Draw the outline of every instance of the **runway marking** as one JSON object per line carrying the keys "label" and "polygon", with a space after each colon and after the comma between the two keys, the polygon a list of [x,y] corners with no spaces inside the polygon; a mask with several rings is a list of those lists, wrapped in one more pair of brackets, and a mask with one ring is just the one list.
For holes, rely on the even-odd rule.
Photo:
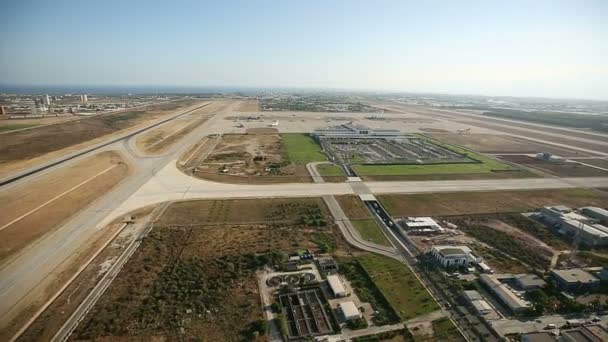
{"label": "runway marking", "polygon": [[206,145],[209,140],[208,138],[201,144],[200,144],[198,148],[196,148],[194,152],[187,158],[185,162],[182,163],[182,165],[187,165],[189,162],[193,157],[196,153],[197,152],[205,145]]}
{"label": "runway marking", "polygon": [[144,148],[144,151],[147,150],[153,146],[154,146],[165,140],[183,130],[189,126],[197,122],[198,121],[194,121],[194,122],[189,123],[175,131],[163,138],[151,144]]}
{"label": "runway marking", "polygon": [[120,164],[115,164],[97,174],[90,178],[84,181],[64,192],[58,195],[44,203],[26,213],[6,224],[0,228],[0,232],[1,231],[11,225],[27,216],[36,211],[65,195],[71,192],[92,180],[97,177],[109,171]]}

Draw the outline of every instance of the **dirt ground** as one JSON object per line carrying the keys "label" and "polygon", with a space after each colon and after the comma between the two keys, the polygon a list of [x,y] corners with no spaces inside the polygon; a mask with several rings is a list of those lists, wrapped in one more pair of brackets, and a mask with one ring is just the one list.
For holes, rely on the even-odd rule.
{"label": "dirt ground", "polygon": [[0,177],[6,176],[17,170],[29,167],[50,159],[58,157],[66,153],[106,139],[108,135],[118,133],[126,129],[145,124],[150,121],[183,111],[189,108],[193,108],[202,104],[201,100],[191,99],[186,99],[179,101],[154,105],[144,109],[115,113],[110,113],[56,125],[43,126],[23,131],[8,133],[0,135]]}
{"label": "dirt ground", "polygon": [[241,105],[239,105],[236,109],[236,111],[241,112],[258,112],[260,111],[259,106],[259,101],[257,100],[246,100],[248,101],[243,101]]}
{"label": "dirt ground", "polygon": [[532,153],[547,152],[561,156],[567,157],[580,156],[585,156],[588,154],[567,149],[538,143],[506,135],[478,134],[435,133],[431,135],[438,139],[484,153],[506,154],[507,153]]}
{"label": "dirt ground", "polygon": [[[192,173],[195,177],[223,182],[238,183],[272,183],[295,182],[310,182],[311,179],[304,165],[298,165],[288,162],[285,149],[279,134],[225,134],[212,152],[199,164],[195,166]],[[204,153],[203,149],[198,153]]]}
{"label": "dirt ground", "polygon": [[563,161],[555,162],[540,160],[534,157],[523,155],[501,155],[500,158],[505,160],[542,171],[556,176],[565,177],[604,177],[608,176],[608,171],[601,170],[576,163],[567,162]]}
{"label": "dirt ground", "polygon": [[573,207],[591,206],[608,207],[608,194],[588,189],[554,189],[552,190],[528,190],[481,192],[421,194],[405,194],[383,195],[377,196],[382,203],[392,216],[438,216],[509,212],[526,212],[545,206],[562,204]]}
{"label": "dirt ground", "polygon": [[[63,168],[48,173],[34,179],[9,188],[0,193],[0,235],[0,263],[6,262],[8,258],[49,232],[55,227],[85,207],[120,182],[128,174],[128,166],[117,152],[103,152]],[[89,179],[88,183],[81,184]],[[62,194],[64,195],[52,200]]]}
{"label": "dirt ground", "polygon": [[[219,203],[225,201],[200,201],[176,203],[170,206],[154,229],[127,263],[118,276],[84,319],[72,336],[72,340],[99,339],[112,341],[125,340],[188,340],[231,341],[254,340],[246,332],[254,321],[263,319],[255,273],[256,265],[264,255],[273,251],[290,252],[296,249],[309,248],[316,250],[319,239],[335,245],[337,249],[348,248],[333,225],[319,227],[301,224],[296,221],[280,224],[271,221],[255,224],[221,223],[205,224],[206,216],[232,217],[240,221],[255,221],[274,212],[285,212],[285,207],[295,206],[288,216],[297,217],[307,212],[302,200],[311,203],[322,203],[320,199],[295,199],[296,203],[252,200],[233,201],[229,204]],[[264,216],[253,210],[244,212],[243,208],[253,206],[252,202],[262,202]],[[184,210],[196,212],[196,221],[201,225],[190,225],[191,219],[183,216]],[[266,340],[266,335],[256,340]],[[209,211],[215,204],[216,210]]]}
{"label": "dirt ground", "polygon": [[19,119],[0,119],[0,126],[14,125],[19,124],[19,125],[23,124],[32,125],[46,125],[73,120],[75,116],[68,116],[49,117],[41,118]]}

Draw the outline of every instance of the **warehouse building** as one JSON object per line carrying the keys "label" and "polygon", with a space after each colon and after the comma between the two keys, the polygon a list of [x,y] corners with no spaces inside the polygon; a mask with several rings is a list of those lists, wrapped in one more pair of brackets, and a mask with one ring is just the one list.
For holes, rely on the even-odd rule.
{"label": "warehouse building", "polygon": [[552,270],[550,275],[558,288],[563,291],[574,293],[580,293],[591,292],[597,289],[600,284],[600,279],[585,270],[579,269],[571,269],[569,270]]}
{"label": "warehouse building", "polygon": [[537,275],[533,274],[520,274],[515,276],[515,282],[517,287],[525,291],[528,291],[541,288],[546,286],[547,284],[544,279],[543,279]]}
{"label": "warehouse building", "polygon": [[466,246],[457,246],[445,245],[443,246],[433,246],[431,252],[432,256],[445,268],[456,267],[465,267],[471,264],[479,264],[483,260],[479,257],[475,256],[470,248]]}
{"label": "warehouse building", "polygon": [[[604,215],[605,209],[590,207],[582,208],[580,213],[573,211],[569,208],[564,206],[554,206],[552,207],[546,207],[542,208],[539,214],[541,220],[556,230],[561,234],[571,238],[575,238],[580,242],[589,246],[608,246],[608,227],[599,223]],[[581,213],[587,213],[591,215],[587,216]]]}
{"label": "warehouse building", "polygon": [[347,296],[347,293],[343,284],[339,276],[334,274],[335,275],[329,275],[327,276],[327,280],[331,290],[335,297],[343,297]]}
{"label": "warehouse building", "polygon": [[479,278],[482,284],[492,293],[512,312],[517,314],[524,312],[531,307],[530,303],[523,299],[523,296],[514,292],[511,288],[501,282],[498,278],[498,276],[486,274],[482,274]]}

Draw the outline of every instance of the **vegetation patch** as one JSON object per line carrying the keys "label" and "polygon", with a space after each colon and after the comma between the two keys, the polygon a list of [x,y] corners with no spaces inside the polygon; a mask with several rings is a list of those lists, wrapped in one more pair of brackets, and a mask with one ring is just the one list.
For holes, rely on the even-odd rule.
{"label": "vegetation patch", "polygon": [[285,134],[281,134],[282,140],[286,147],[288,159],[291,162],[299,164],[306,164],[311,162],[326,161],[327,159],[326,155],[321,151],[321,146],[317,143],[307,134],[293,133],[287,133]]}
{"label": "vegetation patch", "polygon": [[378,244],[386,246],[391,246],[390,242],[389,242],[376,223],[373,219],[367,219],[365,220],[353,220],[351,221],[353,225],[357,230],[363,239]]}
{"label": "vegetation patch", "polygon": [[459,331],[450,319],[445,317],[437,320],[432,321],[432,325],[434,333],[434,339],[437,341],[448,341],[463,340],[462,336]]}
{"label": "vegetation patch", "polygon": [[409,268],[405,265],[393,259],[372,254],[365,254],[356,258],[380,291],[388,301],[402,321],[426,314],[439,309],[439,306]]}

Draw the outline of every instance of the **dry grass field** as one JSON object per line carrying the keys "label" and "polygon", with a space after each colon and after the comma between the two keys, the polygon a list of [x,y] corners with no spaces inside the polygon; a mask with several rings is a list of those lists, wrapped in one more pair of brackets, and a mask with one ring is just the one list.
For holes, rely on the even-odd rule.
{"label": "dry grass field", "polygon": [[525,190],[511,191],[438,193],[434,194],[406,194],[384,195],[377,196],[384,206],[392,216],[439,216],[510,212],[524,212],[537,209],[543,206],[563,204],[572,207],[591,206],[608,207],[608,194],[588,189],[556,189],[552,190]]}
{"label": "dry grass field", "polygon": [[528,167],[536,169],[549,174],[561,177],[604,177],[608,176],[608,171],[606,171],[580,164],[562,161],[556,161],[554,162],[541,160],[533,157],[522,155],[506,155],[502,156],[498,156],[502,159]]}
{"label": "dry grass field", "polygon": [[[327,211],[320,199],[282,200],[194,201],[172,204],[117,277],[72,335],[71,340],[154,340],[265,341],[267,336],[254,337],[250,334],[252,323],[263,319],[255,272],[283,258],[282,253],[304,248],[316,250],[322,245],[328,245],[333,250],[348,248],[337,230],[331,225],[317,225],[301,222],[301,216],[310,217]],[[283,224],[268,218],[282,218]],[[266,219],[265,223],[242,223],[256,221]]]}
{"label": "dry grass field", "polygon": [[567,149],[534,142],[506,135],[478,134],[435,133],[434,132],[433,137],[449,143],[458,145],[484,153],[504,154],[511,153],[531,153],[547,152],[566,157],[588,155],[583,153]]}
{"label": "dry grass field", "polygon": [[47,160],[59,157],[66,153],[100,141],[108,136],[139,125],[173,114],[201,105],[202,101],[194,99],[185,99],[185,100],[155,105],[142,109],[116,113],[110,113],[54,125],[42,126],[22,131],[12,132],[0,135],[0,177],[6,176],[20,169],[27,168]]}
{"label": "dry grass field", "polygon": [[4,262],[11,256],[37,239],[50,232],[62,222],[72,216],[119,183],[128,174],[128,165],[123,162],[121,156],[115,152],[103,152],[63,168],[48,173],[27,182],[22,183],[4,190],[0,194],[0,226],[0,262]]}

